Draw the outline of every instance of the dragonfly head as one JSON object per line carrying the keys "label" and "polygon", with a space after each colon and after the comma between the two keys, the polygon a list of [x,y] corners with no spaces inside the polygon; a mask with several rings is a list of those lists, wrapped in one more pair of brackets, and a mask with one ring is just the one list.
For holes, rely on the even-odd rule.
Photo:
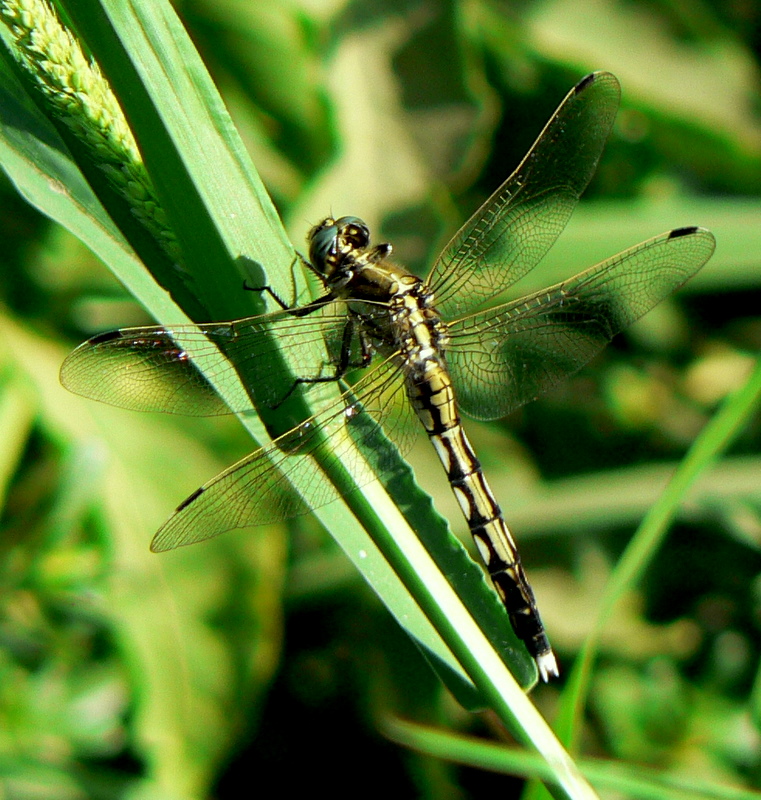
{"label": "dragonfly head", "polygon": [[309,253],[309,258],[312,265],[318,273],[328,279],[341,267],[346,257],[363,250],[369,245],[370,237],[369,229],[365,222],[356,217],[347,216],[336,219],[327,218],[313,228],[308,235]]}

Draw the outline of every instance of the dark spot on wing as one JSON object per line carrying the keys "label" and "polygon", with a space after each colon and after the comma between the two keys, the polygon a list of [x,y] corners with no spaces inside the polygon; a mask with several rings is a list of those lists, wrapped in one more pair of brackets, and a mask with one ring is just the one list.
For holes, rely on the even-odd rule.
{"label": "dark spot on wing", "polygon": [[117,330],[112,330],[95,336],[89,340],[89,344],[99,344],[118,339],[124,338],[121,331]]}
{"label": "dark spot on wing", "polygon": [[691,235],[697,232],[698,229],[695,225],[690,227],[685,227],[672,230],[669,235],[669,239],[679,238],[679,237]]}
{"label": "dark spot on wing", "polygon": [[179,512],[183,510],[205,491],[205,487],[200,487],[188,497],[177,507],[176,512]]}
{"label": "dark spot on wing", "polygon": [[587,86],[596,81],[597,77],[596,73],[591,73],[579,81],[575,87],[575,93],[578,94],[585,90]]}

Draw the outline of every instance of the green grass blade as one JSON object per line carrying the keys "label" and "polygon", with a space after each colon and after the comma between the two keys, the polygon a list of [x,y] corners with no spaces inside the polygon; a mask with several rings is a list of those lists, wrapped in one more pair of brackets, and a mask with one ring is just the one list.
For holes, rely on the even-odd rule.
{"label": "green grass blade", "polygon": [[[381,723],[387,736],[398,743],[422,753],[479,769],[546,780],[549,776],[549,766],[533,753],[436,730],[387,716]],[[590,782],[601,790],[610,791],[633,800],[757,800],[761,796],[759,792],[698,779],[688,780],[638,765],[584,758],[579,760],[580,770]]]}
{"label": "green grass blade", "polygon": [[759,361],[742,388],[730,395],[700,434],[657,502],[653,505],[621,558],[606,589],[606,593],[593,628],[575,665],[565,693],[558,725],[563,740],[572,743],[578,734],[581,714],[589,689],[593,664],[602,631],[619,599],[634,587],[657,552],[684,497],[699,476],[712,467],[761,404],[761,361]]}
{"label": "green grass blade", "polygon": [[244,278],[283,289],[287,297],[294,253],[275,211],[237,135],[217,90],[170,4],[140,1],[132,3],[83,0],[66,6],[121,102],[168,220],[180,244],[184,264],[167,290],[179,292],[185,283],[200,297],[209,318],[237,318],[251,313],[261,306],[240,289]]}

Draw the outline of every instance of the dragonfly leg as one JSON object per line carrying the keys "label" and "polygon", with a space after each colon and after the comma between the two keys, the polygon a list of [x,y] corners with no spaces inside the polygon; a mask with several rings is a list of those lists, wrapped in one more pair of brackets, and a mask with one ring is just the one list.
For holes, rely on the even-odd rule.
{"label": "dragonfly leg", "polygon": [[[299,260],[302,266],[308,269],[316,275],[322,282],[325,285],[324,279],[314,267],[302,254],[297,251],[290,265],[292,287],[291,288],[294,299],[298,293],[296,283],[296,278],[294,269]],[[245,279],[242,286],[245,291],[264,292],[268,293],[273,300],[285,311],[290,311],[297,307],[296,300],[292,303],[287,303],[268,285],[259,287],[249,286]]]}
{"label": "dragonfly leg", "polygon": [[359,359],[352,359],[352,341],[356,326],[356,320],[354,315],[350,313],[344,326],[342,337],[340,354],[332,375],[305,378],[305,377],[296,378],[287,392],[272,408],[276,409],[289,398],[298,386],[340,381],[351,369],[364,368],[368,366],[372,358],[374,350],[367,332],[360,327],[358,333],[360,345],[360,354]]}
{"label": "dragonfly leg", "polygon": [[289,311],[293,308],[288,304],[268,285],[259,287],[249,286],[246,280],[244,280],[243,285],[244,291],[259,292],[259,293],[266,292],[284,311]]}
{"label": "dragonfly leg", "polygon": [[303,306],[292,306],[287,303],[268,285],[260,287],[255,287],[249,286],[245,280],[243,285],[244,291],[266,292],[284,311],[293,316],[300,317],[310,314],[334,300],[333,294],[329,293],[308,303]]}

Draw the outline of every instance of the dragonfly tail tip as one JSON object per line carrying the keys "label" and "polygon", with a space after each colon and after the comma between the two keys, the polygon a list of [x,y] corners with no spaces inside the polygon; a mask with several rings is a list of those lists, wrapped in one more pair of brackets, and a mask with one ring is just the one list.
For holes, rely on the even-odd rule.
{"label": "dragonfly tail tip", "polygon": [[559,670],[555,656],[551,649],[543,653],[537,655],[535,659],[539,674],[543,682],[548,683],[550,679],[559,677]]}

